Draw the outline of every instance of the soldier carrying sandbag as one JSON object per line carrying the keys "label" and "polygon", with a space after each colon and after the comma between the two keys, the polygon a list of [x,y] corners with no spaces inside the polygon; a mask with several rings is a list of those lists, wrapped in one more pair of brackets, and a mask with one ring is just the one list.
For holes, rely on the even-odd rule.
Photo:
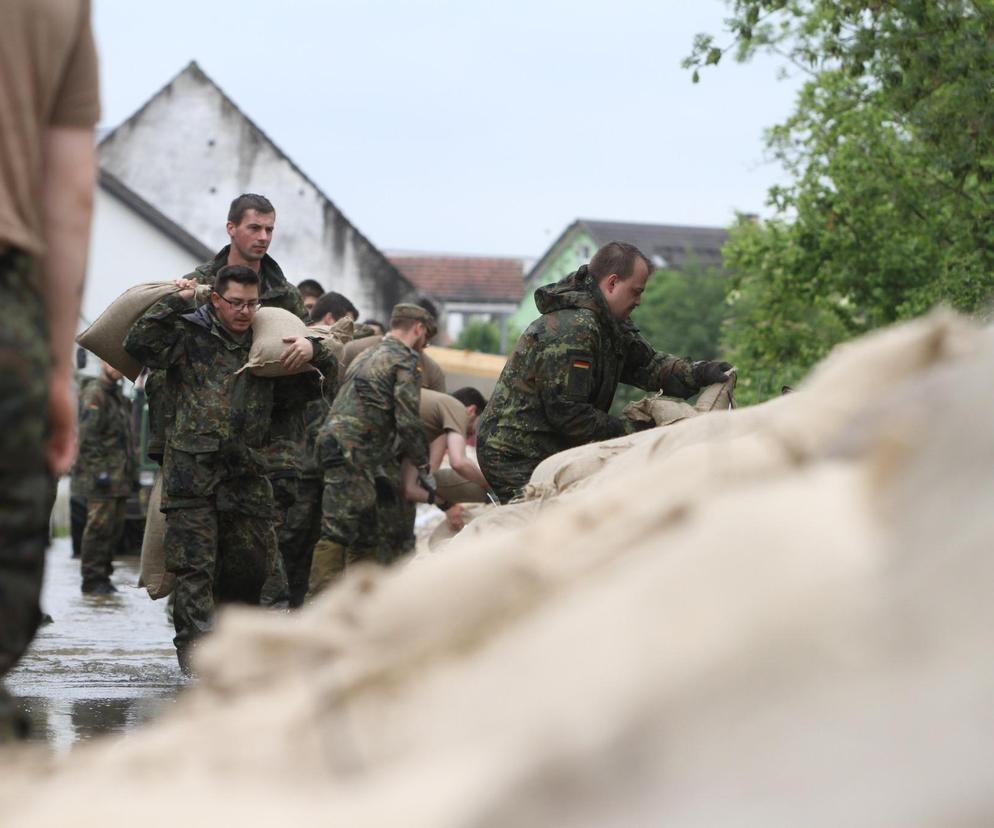
{"label": "soldier carrying sandbag", "polygon": [[[144,365],[165,371],[174,409],[164,451],[162,509],[166,516],[166,570],[175,576],[174,639],[181,668],[188,672],[191,645],[212,627],[215,602],[259,603],[261,591],[276,559],[275,506],[264,457],[279,381],[241,370],[250,354],[253,317],[260,304],[260,276],[250,267],[235,265],[218,270],[208,305],[195,306],[193,286],[162,299],[140,318],[125,338],[125,350]],[[290,373],[309,363],[326,373],[338,370],[336,360],[320,338],[299,336],[289,343],[282,362]]]}
{"label": "soldier carrying sandbag", "polygon": [[501,501],[506,503],[522,490],[537,465],[545,458],[570,447],[617,437],[652,425],[608,415],[619,382],[687,399],[705,385],[726,381],[733,366],[726,362],[704,361],[695,362],[655,351],[628,317],[638,305],[653,267],[647,257],[631,244],[612,241],[597,251],[590,263],[556,283],[538,288],[534,298],[542,315],[526,329],[505,366],[478,427],[477,450],[482,471]]}

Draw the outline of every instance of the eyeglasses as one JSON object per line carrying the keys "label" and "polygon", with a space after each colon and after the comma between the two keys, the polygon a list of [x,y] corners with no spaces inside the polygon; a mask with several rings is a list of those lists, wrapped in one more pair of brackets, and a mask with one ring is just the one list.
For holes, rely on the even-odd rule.
{"label": "eyeglasses", "polygon": [[237,311],[244,309],[246,309],[251,312],[254,312],[258,310],[261,304],[260,300],[247,300],[249,301],[238,299],[230,300],[220,294],[216,294],[220,298],[233,307]]}

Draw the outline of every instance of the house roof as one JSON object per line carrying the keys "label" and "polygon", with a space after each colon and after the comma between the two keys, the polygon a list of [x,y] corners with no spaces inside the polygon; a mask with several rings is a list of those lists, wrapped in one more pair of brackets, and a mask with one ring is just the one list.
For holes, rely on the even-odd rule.
{"label": "house roof", "polygon": [[718,266],[722,265],[721,248],[729,237],[725,228],[606,221],[580,218],[569,225],[530,270],[526,277],[526,282],[538,274],[562,243],[576,230],[587,233],[597,248],[612,241],[620,241],[635,245],[655,263],[661,267],[679,268],[691,258],[705,266]]}
{"label": "house roof", "polygon": [[155,207],[128,187],[114,175],[104,170],[100,170],[99,181],[101,188],[108,192],[196,258],[203,261],[211,259],[216,253],[162,213]]}
{"label": "house roof", "polygon": [[390,260],[418,289],[444,301],[519,302],[524,292],[522,260],[517,258],[501,258],[458,256],[405,256],[391,255]]}
{"label": "house roof", "polygon": [[127,119],[102,137],[98,146],[111,141],[119,131],[123,131],[141,117],[155,99],[169,92],[176,79],[185,74],[208,84],[218,92],[225,104],[240,115],[246,123],[264,142],[268,143],[277,154],[282,159],[316,191],[328,207],[335,211],[354,232],[358,238],[365,242],[382,264],[402,282],[410,282],[389,260],[345,215],[331,200],[318,184],[305,173],[259,125],[254,122],[213,79],[209,77],[195,60],[191,60],[189,64],[179,72]]}

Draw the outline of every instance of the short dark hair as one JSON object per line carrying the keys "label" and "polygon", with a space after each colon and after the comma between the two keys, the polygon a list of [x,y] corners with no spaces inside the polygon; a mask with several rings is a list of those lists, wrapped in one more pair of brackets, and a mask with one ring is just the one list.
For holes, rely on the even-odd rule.
{"label": "short dark hair", "polygon": [[638,248],[631,244],[622,242],[612,241],[600,248],[591,259],[588,269],[591,276],[597,284],[612,274],[617,274],[622,281],[631,277],[635,273],[636,263],[643,260],[650,274],[655,268],[650,261]]}
{"label": "short dark hair", "polygon": [[438,312],[434,303],[428,298],[423,297],[418,299],[415,303],[424,309],[433,317],[436,322],[438,321]]}
{"label": "short dark hair", "polygon": [[302,296],[309,296],[316,299],[321,297],[325,293],[324,289],[320,283],[313,279],[305,279],[297,284],[297,288]]}
{"label": "short dark hair", "polygon": [[374,319],[366,319],[361,323],[367,326],[377,326],[380,330],[380,331],[385,333],[387,329],[385,325],[381,321]]}
{"label": "short dark hair", "polygon": [[264,196],[258,194],[246,193],[238,196],[231,203],[228,215],[227,220],[235,225],[239,225],[247,210],[252,209],[263,214],[268,214],[275,213],[275,209],[271,202]]}
{"label": "short dark hair", "polygon": [[320,296],[311,310],[310,318],[312,322],[318,322],[329,312],[337,322],[349,313],[354,314],[354,319],[358,318],[358,311],[349,299],[337,292],[327,292]]}
{"label": "short dark hair", "polygon": [[218,270],[215,278],[213,290],[223,296],[230,283],[234,282],[245,285],[260,285],[260,280],[259,276],[255,271],[248,267],[243,265],[226,265]]}
{"label": "short dark hair", "polygon": [[477,413],[482,413],[487,404],[487,400],[479,390],[471,386],[466,386],[451,393],[452,396],[461,402],[464,406],[475,405],[477,409]]}

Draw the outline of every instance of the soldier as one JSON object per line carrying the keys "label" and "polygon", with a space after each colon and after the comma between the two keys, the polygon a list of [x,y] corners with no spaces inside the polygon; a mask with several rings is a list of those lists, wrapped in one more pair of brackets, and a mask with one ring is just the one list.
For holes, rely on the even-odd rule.
{"label": "soldier", "polygon": [[379,543],[377,475],[397,462],[397,452],[408,458],[431,485],[427,447],[419,414],[420,385],[417,375],[418,356],[434,331],[434,319],[419,305],[399,304],[393,310],[390,333],[352,363],[317,440],[318,455],[324,470],[324,499],[320,542],[315,547],[310,577],[310,594],[315,594],[352,562],[376,559]]}
{"label": "soldier", "polygon": [[310,322],[316,324],[331,325],[347,316],[351,318],[353,322],[358,318],[359,312],[350,300],[341,294],[331,291],[322,295],[310,309]]}
{"label": "soldier", "polygon": [[539,288],[534,295],[542,316],[527,328],[504,368],[478,427],[477,451],[481,469],[503,503],[509,501],[527,483],[533,470],[544,458],[570,447],[616,437],[647,426],[607,414],[620,381],[651,391],[662,389],[667,394],[687,398],[707,384],[725,381],[732,366],[724,362],[693,362],[654,351],[628,317],[639,304],[653,265],[635,246],[613,241],[600,249],[589,263],[557,283]]}
{"label": "soldier", "polygon": [[[124,341],[125,349],[141,363],[166,371],[166,385],[173,394],[174,419],[168,431],[163,462],[163,511],[166,516],[166,569],[176,576],[174,615],[175,643],[181,668],[189,672],[189,649],[197,638],[212,628],[214,603],[235,601],[256,605],[276,557],[275,507],[263,452],[269,433],[279,382],[239,370],[247,360],[252,340],[251,323],[260,302],[260,276],[252,268],[235,265],[218,270],[209,304],[194,309],[192,285],[156,304],[136,323]],[[281,359],[290,372],[310,363],[326,372],[338,368],[319,338],[293,337]]]}
{"label": "soldier", "polygon": [[[354,332],[353,341],[345,345],[339,364],[339,380],[342,381],[350,364],[360,353],[382,341],[383,333],[369,333],[361,335]],[[418,370],[421,386],[442,393],[446,393],[446,383],[444,373],[436,361],[426,354],[421,352],[418,356]],[[426,299],[420,299],[417,304],[427,311],[432,320],[433,330],[437,332],[437,311],[433,303]],[[363,325],[370,324],[368,319]]]}
{"label": "soldier", "polygon": [[306,311],[309,315],[317,300],[324,294],[324,290],[320,283],[313,279],[304,279],[297,284],[297,289],[300,294],[305,311]]}
{"label": "soldier", "polygon": [[[268,253],[275,231],[276,215],[274,206],[265,196],[249,193],[237,196],[229,207],[226,229],[230,242],[210,260],[175,282],[182,290],[200,284],[212,286],[219,269],[227,265],[248,266],[260,276],[260,303],[266,307],[279,307],[289,311],[306,321],[308,315],[298,289],[288,282],[278,264]],[[292,460],[296,452],[295,444],[303,438],[304,401],[298,394],[285,393],[277,395],[277,406],[272,415],[272,428],[266,451],[269,474],[278,506],[283,513],[295,501],[297,472]],[[146,383],[146,392],[149,404],[149,457],[160,460],[172,417],[170,402],[171,392],[163,388],[164,380],[161,372],[152,371]],[[286,579],[281,556],[274,560],[273,578],[264,591],[264,604],[283,605],[288,600]],[[280,381],[288,385],[300,384],[300,378],[289,378]]]}
{"label": "soldier", "polygon": [[[84,0],[40,4],[34,0],[10,0],[3,4],[3,23],[0,27],[0,211],[0,293],[5,317],[0,327],[0,522],[0,681],[16,663],[34,636],[40,617],[39,604],[55,477],[69,471],[75,451],[74,426],[77,411],[72,390],[72,353],[85,277],[95,178],[94,128],[99,116],[96,52],[90,26],[90,5]],[[25,733],[24,721],[0,686],[0,740]]]}
{"label": "soldier", "polygon": [[[299,475],[295,500],[287,509],[285,519],[278,531],[279,549],[286,573],[288,593],[288,604],[292,609],[301,606],[307,593],[313,550],[320,536],[323,486],[323,471],[317,461],[316,450],[317,434],[326,417],[337,392],[337,374],[325,377],[324,394],[308,403],[305,412],[304,440],[299,444]],[[330,325],[347,316],[354,318],[358,315],[350,301],[340,294],[329,292],[321,297],[313,310],[312,324]]]}
{"label": "soldier", "polygon": [[82,593],[101,595],[117,592],[110,579],[113,568],[112,561],[125,527],[127,500],[136,482],[136,459],[131,401],[124,396],[120,386],[121,372],[103,362],[100,376],[85,387],[80,408],[79,445],[80,493],[86,497],[87,509],[86,525],[83,531],[81,561]]}
{"label": "soldier", "polygon": [[[486,491],[490,488],[478,465],[466,453],[467,442],[474,435],[479,416],[487,404],[481,392],[473,387],[464,387],[448,395],[422,388],[419,410],[429,450],[430,469],[433,473],[438,470],[447,454],[451,468],[464,479],[477,484]],[[413,503],[428,503],[431,494],[416,482],[416,472],[406,459],[401,468],[402,488],[405,499]],[[451,504],[437,498],[433,501],[445,514],[450,525],[457,531],[463,528],[464,518],[460,503]]]}

